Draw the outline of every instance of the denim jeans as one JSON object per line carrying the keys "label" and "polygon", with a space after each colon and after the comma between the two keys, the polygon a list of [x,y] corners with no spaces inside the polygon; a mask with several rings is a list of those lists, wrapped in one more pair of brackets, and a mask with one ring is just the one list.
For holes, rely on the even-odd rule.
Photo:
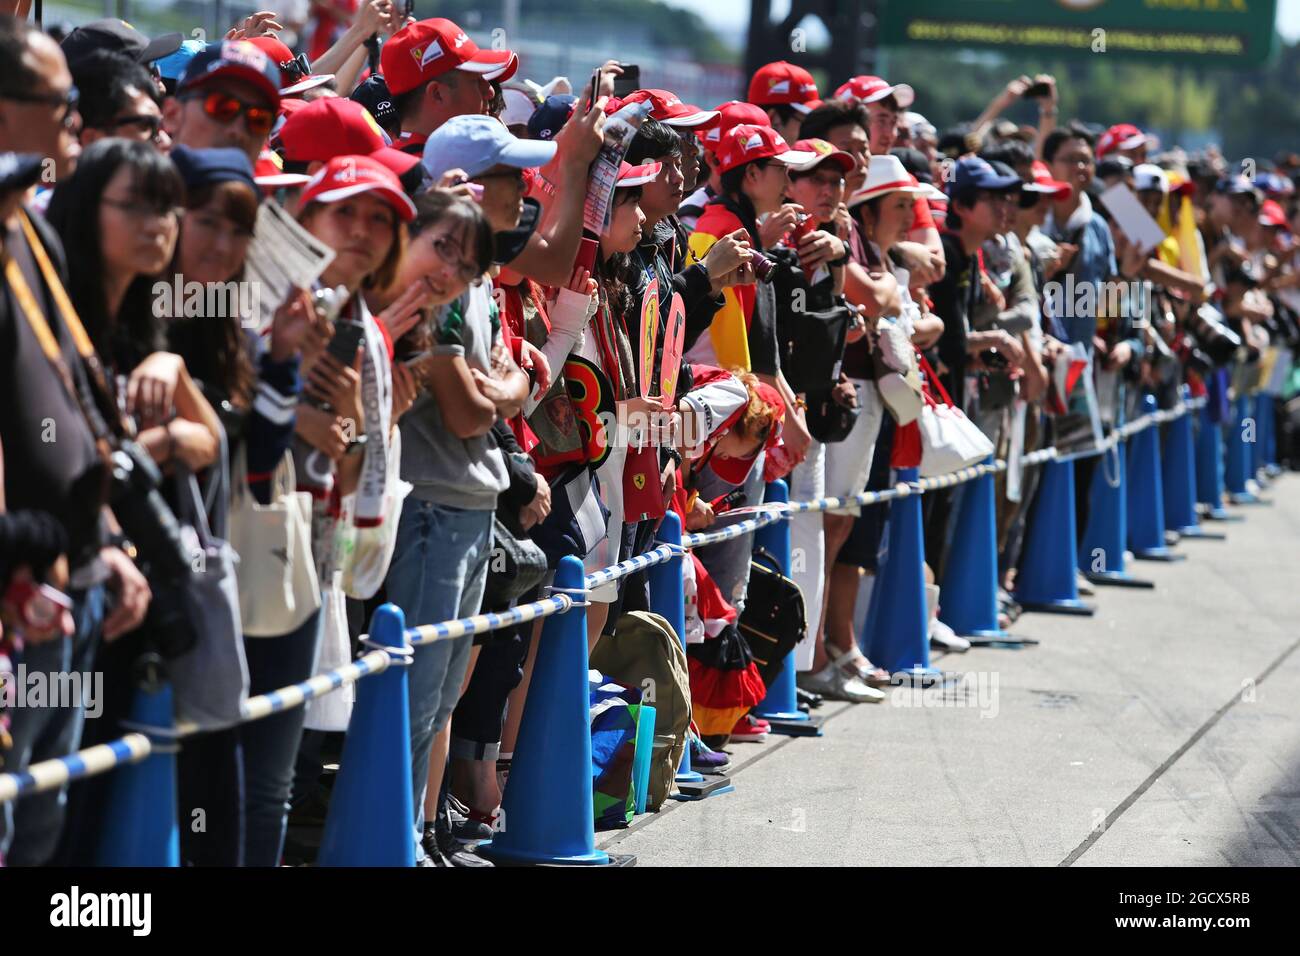
{"label": "denim jeans", "polygon": [[[431,624],[476,614],[480,609],[491,555],[493,511],[452,508],[408,497],[404,502],[395,547],[386,582],[388,600],[403,609],[407,626]],[[432,741],[452,716],[470,657],[473,637],[451,639],[417,647],[408,675],[410,710],[415,837],[418,857],[424,853],[420,845],[424,820],[423,810]]]}
{"label": "denim jeans", "polygon": [[[66,787],[0,804],[0,862],[14,866],[36,866],[46,864],[55,851],[63,826],[67,794]],[[5,772],[24,771],[30,764],[70,754],[80,747],[85,715],[85,697],[89,690],[83,677],[83,699],[69,706],[13,707],[12,716],[13,748],[5,754]],[[27,674],[91,673],[105,612],[105,589],[101,584],[73,595],[74,634],[70,637],[27,646],[15,657],[14,666],[25,665]],[[98,707],[103,705],[102,699],[95,702]]]}
{"label": "denim jeans", "polygon": [[[245,817],[244,822],[244,866],[278,866],[283,849],[296,756],[302,736],[306,708],[298,706],[240,726],[244,760]],[[286,635],[270,638],[245,638],[244,642],[250,678],[250,694],[256,696],[306,679],[314,673],[321,636],[323,617],[318,610],[296,630]]]}

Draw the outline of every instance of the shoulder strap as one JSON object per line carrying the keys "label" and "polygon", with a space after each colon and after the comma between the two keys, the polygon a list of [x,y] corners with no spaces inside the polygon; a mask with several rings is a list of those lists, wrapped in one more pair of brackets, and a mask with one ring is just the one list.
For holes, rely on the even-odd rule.
{"label": "shoulder strap", "polygon": [[[55,369],[67,390],[100,440],[108,441],[110,436],[102,433],[106,426],[100,414],[92,414],[65,361],[57,340],[43,312],[16,261],[11,256],[4,264],[5,279],[13,291],[19,307],[48,360]],[[54,300],[56,308],[90,374],[94,376],[104,395],[110,395],[95,349],[71,302],[61,281],[25,211],[21,211],[20,219],[28,245]]]}

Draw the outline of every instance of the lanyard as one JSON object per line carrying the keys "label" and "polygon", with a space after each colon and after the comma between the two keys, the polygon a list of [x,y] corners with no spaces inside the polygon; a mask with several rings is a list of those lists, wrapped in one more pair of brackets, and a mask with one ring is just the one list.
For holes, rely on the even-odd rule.
{"label": "lanyard", "polygon": [[[20,308],[46,356],[59,375],[65,387],[94,431],[101,431],[104,423],[101,416],[91,414],[68,368],[56,339],[35,297],[15,259],[10,257],[5,264],[5,277]],[[88,369],[98,378],[101,388],[105,388],[102,371],[94,347],[26,214],[21,212],[21,221],[26,240],[63,321]],[[102,433],[97,436],[100,441],[108,441],[108,436]]]}

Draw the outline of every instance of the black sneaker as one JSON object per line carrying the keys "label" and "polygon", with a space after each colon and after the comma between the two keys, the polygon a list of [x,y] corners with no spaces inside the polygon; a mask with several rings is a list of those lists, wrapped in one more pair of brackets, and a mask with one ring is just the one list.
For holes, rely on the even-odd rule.
{"label": "black sneaker", "polygon": [[489,824],[471,819],[469,808],[453,795],[449,795],[448,801],[452,835],[459,844],[474,845],[489,841],[493,838],[493,830]]}
{"label": "black sneaker", "polygon": [[801,709],[816,709],[823,705],[824,700],[823,695],[797,687],[796,691],[797,699]]}
{"label": "black sneaker", "polygon": [[423,833],[422,844],[425,848],[425,852],[435,859],[435,865],[462,867],[490,867],[495,865],[489,860],[461,847],[452,835],[445,816],[442,821],[444,825],[439,827],[435,822],[426,823]]}

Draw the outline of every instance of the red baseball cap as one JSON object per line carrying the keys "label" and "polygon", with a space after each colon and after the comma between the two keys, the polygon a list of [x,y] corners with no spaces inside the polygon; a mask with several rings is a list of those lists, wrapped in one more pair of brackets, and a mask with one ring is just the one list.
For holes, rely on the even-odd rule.
{"label": "red baseball cap", "polygon": [[259,187],[272,190],[286,186],[301,186],[310,181],[311,177],[303,174],[291,173],[285,173],[283,169],[283,162],[279,155],[269,149],[263,149],[254,167],[254,179]]}
{"label": "red baseball cap", "polygon": [[[620,101],[612,100],[611,105],[616,103],[618,109],[628,104],[648,101],[652,107],[650,117],[658,121],[675,128],[705,128],[716,125],[719,119],[719,113],[715,110],[704,110],[696,106],[684,103],[674,94],[668,91],[659,89],[643,89],[635,91]],[[616,111],[606,106],[607,113]]]}
{"label": "red baseball cap", "polygon": [[[760,452],[770,450],[780,443],[786,409],[785,404],[777,390],[766,383],[759,383],[754,389],[755,395],[764,402],[774,408],[776,413],[773,424],[768,433]],[[732,485],[743,485],[759,453],[755,454],[744,458],[721,458],[715,454],[710,456],[709,465],[720,478]]]}
{"label": "red baseball cap", "polygon": [[769,118],[762,108],[751,103],[733,100],[719,105],[715,110],[719,116],[718,124],[706,128],[700,137],[706,149],[714,152],[725,133],[736,126],[743,124],[759,126],[770,126]]}
{"label": "red baseball cap", "polygon": [[281,96],[287,96],[304,92],[325,84],[334,78],[334,74],[303,74],[300,68],[307,66],[305,58],[297,59],[289,48],[276,37],[267,35],[251,38],[247,41],[262,50],[279,70],[281,77]]}
{"label": "red baseball cap", "polygon": [[788,105],[805,114],[811,111],[820,100],[814,77],[805,69],[785,61],[778,61],[761,67],[754,75],[750,84],[747,98],[750,103],[762,106]]}
{"label": "red baseball cap", "polygon": [[843,99],[856,99],[865,104],[880,101],[892,95],[899,108],[906,109],[911,106],[915,99],[914,89],[906,84],[889,85],[883,78],[867,75],[861,75],[850,79],[836,90],[835,97]]}
{"label": "red baseball cap", "polygon": [[508,80],[518,68],[518,57],[510,50],[481,50],[458,25],[444,17],[419,21],[405,26],[384,43],[381,52],[381,69],[391,93],[398,96],[453,69],[479,74],[489,79]]}
{"label": "red baseball cap", "polygon": [[1281,205],[1274,200],[1268,199],[1261,204],[1258,219],[1259,223],[1266,226],[1283,228],[1289,231],[1290,227],[1286,214]]}
{"label": "red baseball cap", "polygon": [[650,162],[634,166],[624,161],[621,165],[615,184],[616,188],[627,188],[643,186],[655,180],[661,172],[662,162]]}
{"label": "red baseball cap", "polygon": [[339,155],[369,156],[401,176],[420,163],[420,156],[405,153],[389,146],[383,133],[370,113],[360,103],[341,97],[328,97],[314,101],[294,110],[288,117],[279,132],[279,140],[285,159],[292,162],[325,162]]}
{"label": "red baseball cap", "polygon": [[1113,151],[1120,149],[1134,149],[1144,145],[1154,147],[1157,143],[1156,139],[1145,134],[1137,127],[1131,124],[1116,124],[1105,131],[1097,141],[1096,154],[1098,159]]}
{"label": "red baseball cap", "polygon": [[841,171],[846,174],[853,171],[856,166],[856,162],[852,155],[844,151],[836,149],[833,145],[822,139],[813,138],[799,140],[794,145],[793,150],[800,152],[814,153],[818,159],[804,168],[811,169],[825,162],[832,162],[840,167]]}
{"label": "red baseball cap", "polygon": [[741,124],[725,133],[716,151],[718,173],[725,173],[741,165],[763,159],[773,159],[795,168],[809,168],[821,158],[815,153],[792,150],[780,134],[768,126]]}
{"label": "red baseball cap", "polygon": [[1052,178],[1045,162],[1034,160],[1032,168],[1034,180],[1022,185],[1022,192],[1038,193],[1050,195],[1054,200],[1062,201],[1070,197],[1074,188],[1069,184]]}
{"label": "red baseball cap", "polygon": [[415,216],[415,206],[403,190],[396,174],[391,170],[371,157],[360,155],[334,156],[308,182],[301,197],[301,208],[306,208],[311,202],[334,203],[362,193],[374,192],[397,212],[400,219],[410,222]]}

